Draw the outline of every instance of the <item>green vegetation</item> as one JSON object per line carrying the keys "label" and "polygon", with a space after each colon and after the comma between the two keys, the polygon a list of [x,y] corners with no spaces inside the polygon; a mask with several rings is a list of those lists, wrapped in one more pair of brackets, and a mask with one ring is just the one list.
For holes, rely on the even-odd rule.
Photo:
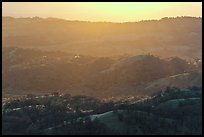
{"label": "green vegetation", "polygon": [[127,102],[122,104],[120,101],[116,102],[106,102],[86,96],[73,96],[56,94],[44,96],[34,96],[29,95],[26,97],[17,99],[9,100],[4,104],[2,112],[3,116],[3,134],[63,134],[76,135],[85,134],[89,135],[100,134],[126,134],[130,135],[132,134],[136,135],[143,134],[166,134],[170,135],[181,134],[202,134],[202,91],[198,86],[195,91],[191,88],[184,90],[169,87],[164,91],[148,99],[139,101],[136,103]]}

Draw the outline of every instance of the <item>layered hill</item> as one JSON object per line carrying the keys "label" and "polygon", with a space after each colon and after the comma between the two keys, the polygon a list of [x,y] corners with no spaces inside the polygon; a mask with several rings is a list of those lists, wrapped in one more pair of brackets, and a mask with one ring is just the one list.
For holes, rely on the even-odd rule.
{"label": "layered hill", "polygon": [[167,57],[176,56],[184,58],[199,58],[203,55],[201,53],[202,45],[202,18],[188,17],[167,18],[163,18],[159,20],[154,20],[135,22],[118,23],[102,22],[67,21],[67,20],[52,18],[40,18],[36,17],[32,18],[24,18],[2,17],[2,41],[3,47],[13,47],[36,48],[47,50],[57,50],[80,54],[95,56],[106,57],[115,56],[123,54],[137,55],[150,53],[156,55]]}
{"label": "layered hill", "polygon": [[123,96],[134,95],[150,95],[169,86],[184,88],[191,86],[195,86],[202,87],[202,72],[201,70],[202,60],[192,62],[181,59],[177,57],[174,57],[166,59],[162,59],[159,57],[151,55],[140,55],[134,56],[113,58],[103,57],[96,57],[86,56],[78,54],[79,55],[56,51],[45,51],[33,49],[11,48],[3,48],[2,61],[3,61],[2,74],[3,83],[2,84],[3,94],[25,94],[32,93],[36,94],[48,92],[58,91],[75,95],[89,95],[97,97]]}

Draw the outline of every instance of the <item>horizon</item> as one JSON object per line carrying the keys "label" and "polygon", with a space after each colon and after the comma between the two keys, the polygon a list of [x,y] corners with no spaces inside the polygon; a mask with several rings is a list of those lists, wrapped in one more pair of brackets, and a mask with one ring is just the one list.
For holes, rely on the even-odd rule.
{"label": "horizon", "polygon": [[2,5],[2,16],[22,17],[22,18],[32,16],[36,16],[46,18],[50,17],[63,19],[68,20],[82,21],[99,22],[111,22],[115,23],[128,22],[138,22],[144,20],[156,20],[160,19],[164,17],[189,16],[198,17],[202,17],[202,2],[152,2],[122,2],[91,2],[87,3],[81,2],[68,2],[64,3],[46,2],[28,2],[30,3],[24,2],[19,3],[11,2],[13,3],[3,2]]}
{"label": "horizon", "polygon": [[45,19],[55,19],[67,21],[71,21],[75,22],[73,21],[79,22],[83,22],[98,23],[120,23],[118,24],[123,23],[137,23],[145,21],[159,21],[165,18],[171,19],[180,18],[202,18],[202,16],[197,16],[199,17],[195,16],[174,16],[168,17],[166,16],[159,19],[148,19],[150,20],[146,19],[147,20],[132,21],[119,22],[103,21],[97,21],[81,20],[71,20],[62,18],[54,17],[46,17],[34,16],[20,17],[6,16],[2,16],[2,18],[7,18],[22,19],[30,19],[28,18],[32,19],[36,18]]}

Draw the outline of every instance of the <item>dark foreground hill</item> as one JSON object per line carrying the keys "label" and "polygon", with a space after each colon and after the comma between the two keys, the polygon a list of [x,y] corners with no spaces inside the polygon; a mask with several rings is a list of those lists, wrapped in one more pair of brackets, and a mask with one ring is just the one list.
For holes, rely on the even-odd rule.
{"label": "dark foreground hill", "polygon": [[38,96],[28,95],[27,97],[9,98],[4,98],[2,112],[2,123],[3,129],[2,133],[5,135],[12,134],[18,135],[27,134],[35,134],[78,135],[82,135],[86,134],[89,135],[112,134],[143,135],[151,134],[152,135],[202,135],[202,89],[198,87],[190,87],[190,88],[183,90],[176,88],[168,88],[148,98],[136,99],[125,98],[127,99],[117,101],[113,100],[108,101],[104,100],[100,100],[86,96],[78,96],[62,95],[55,93],[48,95]]}

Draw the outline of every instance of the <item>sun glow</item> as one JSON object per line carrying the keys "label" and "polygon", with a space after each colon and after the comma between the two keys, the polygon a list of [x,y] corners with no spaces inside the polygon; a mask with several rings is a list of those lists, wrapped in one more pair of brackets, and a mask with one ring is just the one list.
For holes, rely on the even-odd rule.
{"label": "sun glow", "polygon": [[38,16],[41,17],[53,17],[62,18],[70,20],[75,20],[98,21],[104,21],[119,22],[134,21],[154,19],[159,19],[164,17],[187,16],[197,16],[202,17],[202,2],[17,2],[3,2],[3,16],[26,17]]}

